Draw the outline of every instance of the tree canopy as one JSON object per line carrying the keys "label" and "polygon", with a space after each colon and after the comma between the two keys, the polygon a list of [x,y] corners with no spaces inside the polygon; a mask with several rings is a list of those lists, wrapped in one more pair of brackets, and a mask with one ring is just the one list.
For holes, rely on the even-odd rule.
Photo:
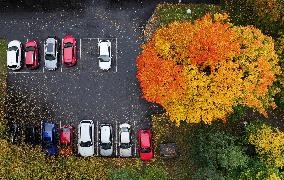
{"label": "tree canopy", "polygon": [[138,69],[137,76],[143,93],[143,97],[148,101],[159,104],[164,107],[172,121],[179,125],[182,120],[191,123],[198,123],[202,121],[208,123],[218,119],[226,120],[227,115],[233,112],[233,107],[237,105],[244,105],[253,108],[266,116],[267,114],[266,109],[270,107],[275,108],[276,106],[274,102],[273,95],[279,91],[270,87],[276,78],[276,75],[280,74],[280,68],[278,65],[278,58],[275,52],[273,38],[263,35],[260,30],[252,26],[235,26],[229,22],[229,18],[227,14],[216,14],[208,14],[192,23],[190,22],[174,22],[157,30],[153,35],[149,42],[142,46],[143,51],[137,58],[137,65]]}

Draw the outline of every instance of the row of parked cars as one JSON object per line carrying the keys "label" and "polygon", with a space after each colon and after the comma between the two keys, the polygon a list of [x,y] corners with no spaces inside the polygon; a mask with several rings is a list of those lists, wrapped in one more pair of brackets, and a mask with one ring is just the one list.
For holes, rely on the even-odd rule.
{"label": "row of parked cars", "polygon": [[[47,70],[55,70],[58,68],[59,58],[60,60],[59,53],[61,48],[62,63],[67,67],[71,67],[75,65],[77,61],[77,43],[75,38],[70,35],[66,35],[62,40],[62,44],[58,43],[58,37],[48,37],[44,42],[44,65]],[[24,45],[18,40],[14,40],[8,43],[7,56],[7,68],[15,71],[21,69],[24,65],[29,69],[36,69],[39,67],[40,57],[39,49],[40,49],[39,43],[35,40],[31,40],[27,41]],[[98,45],[99,55],[98,60],[99,58],[99,65],[100,69],[105,70],[109,70],[111,67],[111,42],[108,40],[99,40]]]}
{"label": "row of parked cars", "polygon": [[[40,133],[35,127],[30,126],[25,128],[25,142],[30,143],[34,145],[41,144],[44,152],[48,155],[58,155],[67,156],[75,154],[75,150],[74,145],[75,136],[78,136],[77,151],[78,155],[86,157],[94,155],[95,145],[95,128],[94,124],[92,120],[82,120],[78,126],[78,130],[77,135],[74,127],[70,125],[65,125],[61,127],[59,131],[59,150],[57,144],[57,129],[56,124],[52,122],[44,121],[41,124],[41,129]],[[114,152],[112,124],[101,124],[98,131],[99,136],[98,149],[101,156],[112,156]],[[133,157],[133,150],[131,136],[131,126],[126,123],[119,125],[119,134],[118,151],[120,157]],[[153,156],[151,140],[151,130],[138,130],[138,140],[139,154],[142,160],[150,160]],[[20,135],[20,129],[17,124],[13,124],[11,132],[12,136],[11,139],[12,143],[17,142]]]}

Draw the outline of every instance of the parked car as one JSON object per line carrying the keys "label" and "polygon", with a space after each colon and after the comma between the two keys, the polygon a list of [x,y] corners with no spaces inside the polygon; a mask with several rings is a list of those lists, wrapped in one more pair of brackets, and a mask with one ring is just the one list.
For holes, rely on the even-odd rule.
{"label": "parked car", "polygon": [[8,69],[15,70],[19,70],[22,66],[23,62],[22,61],[22,46],[21,42],[17,40],[14,40],[8,43],[7,56],[7,65]]}
{"label": "parked car", "polygon": [[75,65],[77,60],[76,58],[77,54],[76,40],[75,39],[73,36],[65,36],[63,39],[62,45],[62,49],[63,63],[65,66],[70,67]]}
{"label": "parked car", "polygon": [[11,142],[12,144],[16,144],[20,142],[21,138],[21,129],[19,125],[20,124],[14,123],[12,124],[11,124],[10,128],[11,138]]}
{"label": "parked car", "polygon": [[73,142],[74,132],[74,128],[70,125],[64,125],[60,130],[60,149],[59,154],[63,156],[68,156],[73,154]]}
{"label": "parked car", "polygon": [[112,126],[109,124],[102,124],[100,127],[100,154],[103,156],[111,156],[113,153],[112,135]]}
{"label": "parked car", "polygon": [[44,121],[43,123],[42,121],[42,148],[44,152],[48,155],[56,155],[57,153],[56,135],[56,125],[54,123],[50,122],[48,122]]}
{"label": "parked car", "polygon": [[100,69],[105,70],[109,70],[111,67],[111,42],[108,40],[99,40],[98,46],[99,52],[99,65]]}
{"label": "parked car", "polygon": [[94,153],[94,125],[92,120],[82,120],[79,125],[78,128],[78,154],[85,157],[88,156],[92,156]]}
{"label": "parked car", "polygon": [[139,149],[139,154],[142,160],[151,160],[153,156],[152,146],[151,139],[151,131],[149,130],[139,130],[138,133]]}
{"label": "parked car", "polygon": [[49,37],[45,40],[44,47],[44,57],[45,65],[46,69],[51,70],[56,70],[58,66],[58,42],[56,38],[57,37]]}
{"label": "parked car", "polygon": [[131,126],[129,124],[125,123],[118,126],[120,127],[119,132],[119,148],[120,156],[123,157],[130,157],[132,156],[132,152],[131,137]]}
{"label": "parked car", "polygon": [[27,68],[31,69],[35,69],[39,67],[39,53],[38,44],[35,40],[31,40],[27,42],[26,41],[25,48],[25,64]]}
{"label": "parked car", "polygon": [[40,143],[40,135],[39,131],[36,127],[32,126],[27,126],[25,129],[25,142],[30,144],[35,145]]}

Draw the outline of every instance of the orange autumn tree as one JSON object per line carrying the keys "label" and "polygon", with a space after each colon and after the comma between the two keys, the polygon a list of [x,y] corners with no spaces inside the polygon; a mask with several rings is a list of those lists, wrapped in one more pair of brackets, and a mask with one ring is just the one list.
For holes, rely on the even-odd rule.
{"label": "orange autumn tree", "polygon": [[189,22],[175,22],[161,28],[156,31],[150,41],[142,46],[143,51],[137,58],[137,77],[140,83],[144,98],[148,101],[160,104],[166,111],[172,121],[179,125],[181,121],[186,121],[190,123],[198,123],[202,121],[208,123],[218,119],[226,120],[226,118],[233,110],[233,106],[238,105],[245,105],[251,107],[267,116],[266,108],[271,107],[275,107],[274,101],[272,97],[278,90],[270,88],[276,75],[280,73],[280,69],[277,56],[274,50],[274,44],[272,38],[264,35],[257,29],[251,26],[242,27],[234,26],[230,23],[226,14],[208,14],[202,18],[197,20],[193,23]]}

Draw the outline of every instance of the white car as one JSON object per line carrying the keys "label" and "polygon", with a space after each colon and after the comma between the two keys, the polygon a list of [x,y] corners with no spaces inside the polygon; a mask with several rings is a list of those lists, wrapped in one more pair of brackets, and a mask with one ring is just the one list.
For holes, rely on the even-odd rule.
{"label": "white car", "polygon": [[102,124],[100,130],[100,154],[103,156],[111,156],[113,153],[112,135],[112,128],[110,124]]}
{"label": "white car", "polygon": [[19,70],[22,66],[23,61],[22,60],[22,46],[21,42],[17,40],[12,40],[14,41],[9,42],[7,52],[7,67],[12,70]]}
{"label": "white car", "polygon": [[94,154],[94,125],[92,120],[82,120],[79,125],[78,128],[78,154],[85,157],[89,156],[93,156]]}
{"label": "white car", "polygon": [[111,42],[108,40],[99,40],[98,46],[99,52],[99,65],[100,69],[105,70],[109,70],[111,67]]}
{"label": "white car", "polygon": [[119,126],[119,148],[120,156],[123,157],[130,157],[132,156],[132,152],[131,137],[131,126],[129,124],[125,123]]}

